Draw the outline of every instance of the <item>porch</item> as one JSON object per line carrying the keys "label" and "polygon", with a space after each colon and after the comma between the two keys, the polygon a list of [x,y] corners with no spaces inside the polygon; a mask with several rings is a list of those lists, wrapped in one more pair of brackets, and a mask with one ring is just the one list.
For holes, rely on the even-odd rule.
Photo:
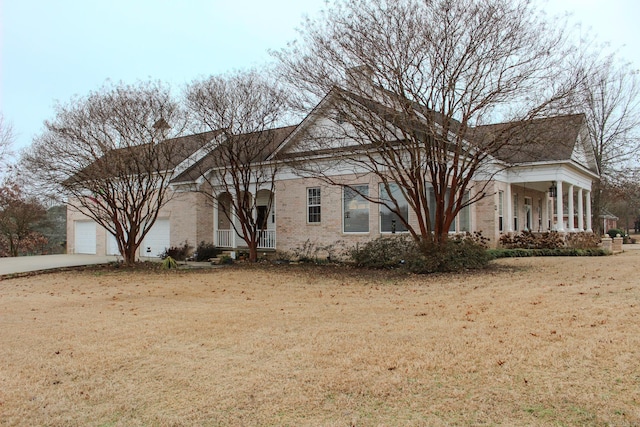
{"label": "porch", "polygon": [[592,232],[591,194],[590,183],[574,182],[568,182],[561,179],[533,182],[515,182],[507,183],[503,194],[499,194],[499,202],[500,232],[508,232],[529,231],[533,232],[556,231],[562,233]]}
{"label": "porch", "polygon": [[[248,248],[247,244],[239,232],[242,228],[236,212],[237,201],[228,193],[223,193],[216,200],[214,207],[214,244],[218,247],[228,249],[237,249]],[[258,235],[258,250],[276,250],[276,228],[274,194],[269,190],[262,189],[256,191],[255,195],[247,193],[243,202],[253,206],[252,213],[255,224],[259,228]]]}

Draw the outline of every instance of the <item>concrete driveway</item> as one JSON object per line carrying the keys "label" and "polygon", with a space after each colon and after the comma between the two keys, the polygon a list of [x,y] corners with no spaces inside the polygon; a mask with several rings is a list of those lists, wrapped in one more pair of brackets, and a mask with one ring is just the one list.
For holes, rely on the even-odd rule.
{"label": "concrete driveway", "polygon": [[102,256],[77,254],[71,255],[62,254],[60,255],[47,255],[0,258],[0,276],[4,275],[44,270],[68,267],[90,265],[103,264],[118,260],[117,256]]}

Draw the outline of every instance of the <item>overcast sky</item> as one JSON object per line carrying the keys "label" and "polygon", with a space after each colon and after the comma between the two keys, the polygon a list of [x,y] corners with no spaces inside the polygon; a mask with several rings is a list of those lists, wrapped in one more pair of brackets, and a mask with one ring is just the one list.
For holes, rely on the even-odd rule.
{"label": "overcast sky", "polygon": [[[53,106],[56,100],[65,103],[75,94],[83,95],[99,87],[108,79],[130,83],[139,80],[158,79],[178,89],[193,79],[260,64],[269,59],[267,49],[278,49],[296,37],[295,29],[305,14],[313,17],[324,5],[324,0],[114,0],[107,1],[75,0],[0,0],[0,109],[6,120],[13,123],[18,149],[29,145],[33,137],[43,129],[43,120],[53,118]],[[620,54],[640,68],[640,26],[636,22],[640,14],[640,3],[636,0],[549,0],[544,7],[552,14],[573,12],[573,20],[581,22],[585,32],[590,28],[604,41],[610,41],[613,47],[620,48]]]}

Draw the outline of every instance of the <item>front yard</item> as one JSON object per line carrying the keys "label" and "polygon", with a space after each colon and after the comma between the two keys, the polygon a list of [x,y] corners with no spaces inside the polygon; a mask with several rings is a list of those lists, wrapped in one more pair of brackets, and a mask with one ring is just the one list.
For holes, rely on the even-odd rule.
{"label": "front yard", "polygon": [[396,426],[449,425],[640,425],[640,278],[637,272],[640,250],[610,257],[501,259],[493,262],[491,270],[460,275],[408,276],[320,267],[280,266],[234,267],[205,271],[177,272],[133,272],[97,270],[59,273],[0,281],[0,425],[168,426],[173,425],[233,426],[250,425]]}

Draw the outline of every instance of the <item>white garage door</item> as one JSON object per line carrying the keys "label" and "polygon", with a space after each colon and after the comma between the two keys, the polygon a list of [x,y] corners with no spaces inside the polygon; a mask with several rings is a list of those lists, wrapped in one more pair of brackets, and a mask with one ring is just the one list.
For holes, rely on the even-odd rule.
{"label": "white garage door", "polygon": [[96,254],[96,223],[92,221],[75,221],[75,253],[82,254]]}
{"label": "white garage door", "polygon": [[107,237],[106,254],[109,255],[120,255],[120,253],[118,249],[118,246],[117,241],[114,235],[107,231]]}
{"label": "white garage door", "polygon": [[141,256],[148,257],[159,257],[166,249],[170,247],[170,223],[168,219],[159,219],[158,218],[145,238],[141,247]]}

